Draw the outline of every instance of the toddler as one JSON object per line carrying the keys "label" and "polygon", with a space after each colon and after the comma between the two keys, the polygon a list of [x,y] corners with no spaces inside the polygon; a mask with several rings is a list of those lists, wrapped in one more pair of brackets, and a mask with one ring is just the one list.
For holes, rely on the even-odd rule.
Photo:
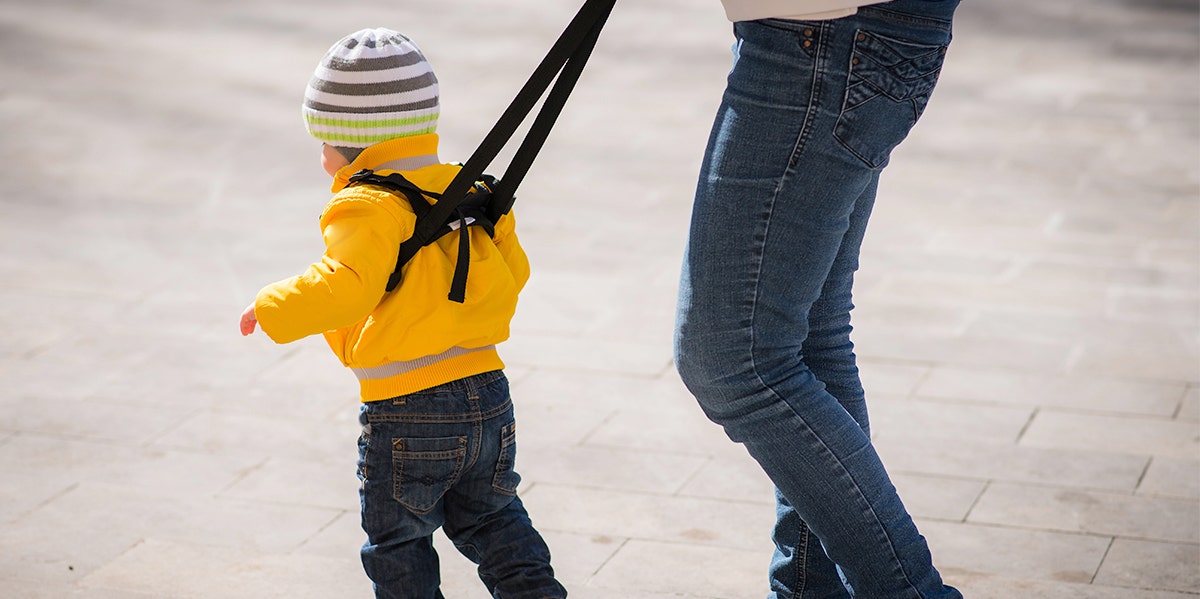
{"label": "toddler", "polygon": [[[333,197],[319,218],[326,252],[302,274],[264,287],[240,318],[241,334],[250,335],[258,325],[276,343],[287,343],[321,332],[338,358],[358,376],[361,402],[358,470],[365,542],[361,559],[378,598],[441,598],[438,560],[431,537],[440,526],[462,554],[477,564],[479,576],[494,597],[543,599],[567,596],[551,569],[549,551],[516,494],[519,477],[515,471],[515,421],[508,386],[495,345],[507,339],[518,296],[529,276],[529,264],[515,233],[511,212],[494,222],[494,236],[478,226],[463,227],[423,248],[404,266],[399,287],[386,291],[400,244],[412,234],[416,217],[406,199],[379,186],[350,183],[350,176],[365,168],[384,176],[396,172],[423,190],[440,194],[461,168],[438,160],[439,85],[431,67],[413,41],[395,31],[381,28],[359,30],[336,43],[324,56],[306,90],[303,112],[308,131],[322,143],[321,163],[333,179]],[[462,303],[447,299],[457,259],[460,235],[469,235],[470,275]]]}

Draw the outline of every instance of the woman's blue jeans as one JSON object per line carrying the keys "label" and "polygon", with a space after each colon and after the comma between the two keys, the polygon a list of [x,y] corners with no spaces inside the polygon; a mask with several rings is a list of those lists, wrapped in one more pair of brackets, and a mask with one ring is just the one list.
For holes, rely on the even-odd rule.
{"label": "woman's blue jeans", "polygon": [[923,539],[899,498],[869,438],[867,410],[850,337],[851,287],[880,174],[891,152],[919,118],[934,87],[951,37],[951,18],[958,0],[901,0],[861,8],[856,16],[824,21],[767,20],[735,23],[735,59],[700,172],[680,290],[675,347],[677,370],[706,413],[755,458],[776,486],[778,515],[773,537],[777,548],[770,570],[771,598],[961,598],[959,591],[944,585]]}
{"label": "woman's blue jeans", "polygon": [[361,480],[362,524],[368,538],[361,551],[362,563],[380,599],[441,599],[438,557],[432,543],[432,535],[440,526],[460,552],[478,566],[478,575],[493,596],[504,599],[541,599],[566,597],[566,591],[554,577],[547,545],[532,524],[516,492],[520,478],[514,469],[516,429],[508,382],[501,370],[468,377],[413,394],[363,404],[359,417],[364,431],[360,438],[358,474]]}

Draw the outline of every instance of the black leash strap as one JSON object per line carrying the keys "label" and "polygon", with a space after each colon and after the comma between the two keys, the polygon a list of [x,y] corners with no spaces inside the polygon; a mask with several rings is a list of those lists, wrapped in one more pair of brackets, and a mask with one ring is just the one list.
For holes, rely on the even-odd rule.
{"label": "black leash strap", "polygon": [[[493,223],[510,210],[516,190],[545,141],[583,69],[616,0],[587,0],[496,123],[426,215],[418,221],[411,238],[401,244],[395,269],[386,288],[391,291],[400,282],[402,266],[421,248],[436,237],[438,231],[453,215],[491,163],[511,138],[542,96],[547,95],[543,105],[493,193],[488,214]],[[449,299],[460,302],[465,283],[457,274]],[[468,231],[462,230],[460,234],[465,238]]]}

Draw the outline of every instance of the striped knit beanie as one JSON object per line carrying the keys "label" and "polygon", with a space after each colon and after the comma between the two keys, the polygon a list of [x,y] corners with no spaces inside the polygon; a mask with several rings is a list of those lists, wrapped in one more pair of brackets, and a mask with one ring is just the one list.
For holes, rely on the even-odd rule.
{"label": "striped knit beanie", "polygon": [[422,53],[411,40],[397,32],[383,28],[361,30],[344,38],[331,47],[319,64],[306,90],[303,112],[309,134],[336,148],[350,148],[353,155],[370,145],[395,138],[435,132],[440,110],[437,79]]}

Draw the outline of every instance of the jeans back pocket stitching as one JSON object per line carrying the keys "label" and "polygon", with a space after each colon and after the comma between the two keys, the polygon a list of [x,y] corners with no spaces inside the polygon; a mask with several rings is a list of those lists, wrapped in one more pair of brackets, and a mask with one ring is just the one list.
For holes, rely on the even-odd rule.
{"label": "jeans back pocket stitching", "polygon": [[[896,66],[905,64],[917,58],[933,56],[944,57],[946,44],[909,42],[874,33],[863,29],[857,29],[851,51],[851,63],[848,67],[842,107],[836,121],[833,136],[844,148],[871,168],[876,168],[885,162],[890,151],[907,133],[920,117],[936,84],[941,68],[941,61],[925,75],[907,82],[894,71]],[[846,140],[851,113],[881,95],[898,104],[909,104],[913,112],[912,123],[898,139],[885,150],[868,152],[869,148],[856,147]],[[895,56],[906,58],[890,67],[875,59],[869,49],[873,46],[882,47]],[[910,49],[923,49],[909,57],[886,44],[885,40],[891,40]],[[890,92],[888,83],[870,79],[873,74],[878,80],[880,72],[891,81],[903,88],[899,94]],[[874,69],[861,67],[865,59],[879,66]]]}
{"label": "jeans back pocket stitching", "polygon": [[[457,439],[459,445],[454,449],[431,451],[406,451],[404,445],[405,438],[393,438],[393,497],[396,501],[415,513],[420,514],[425,514],[431,511],[438,505],[445,494],[455,483],[462,473],[467,449],[466,443],[467,439],[460,436],[446,439]],[[416,460],[435,461],[443,461],[453,459],[455,464],[451,472],[445,481],[445,485],[432,501],[428,507],[418,506],[404,499],[402,491],[404,476],[404,463]]]}

